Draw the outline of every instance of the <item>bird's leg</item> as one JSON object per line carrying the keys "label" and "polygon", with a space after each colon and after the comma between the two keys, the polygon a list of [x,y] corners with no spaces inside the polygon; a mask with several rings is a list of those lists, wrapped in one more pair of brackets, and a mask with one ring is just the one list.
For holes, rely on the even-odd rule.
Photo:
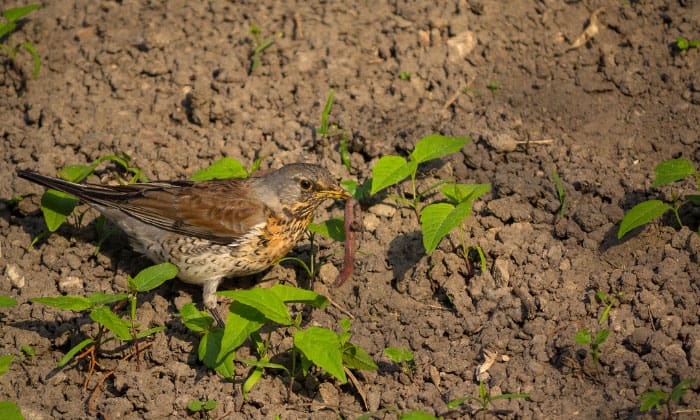
{"label": "bird's leg", "polygon": [[223,329],[224,327],[225,329],[225,324],[223,320],[219,314],[217,308],[209,308],[209,311],[212,316],[216,321],[219,327]]}
{"label": "bird's leg", "polygon": [[203,301],[205,308],[207,308],[219,326],[219,327],[224,328],[225,324],[223,320],[219,314],[217,308],[217,299],[216,292],[219,285],[222,279],[220,278],[216,278],[206,281],[203,285]]}

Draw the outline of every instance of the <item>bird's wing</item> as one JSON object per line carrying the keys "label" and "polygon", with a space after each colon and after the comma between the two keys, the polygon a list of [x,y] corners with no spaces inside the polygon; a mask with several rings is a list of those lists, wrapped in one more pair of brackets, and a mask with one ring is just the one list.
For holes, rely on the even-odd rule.
{"label": "bird's wing", "polygon": [[252,194],[247,184],[238,180],[227,180],[192,183],[187,181],[146,183],[115,187],[114,194],[103,193],[99,196],[83,197],[97,204],[117,209],[145,223],[180,234],[202,238],[223,244],[235,244],[253,229],[266,222],[266,206]]}

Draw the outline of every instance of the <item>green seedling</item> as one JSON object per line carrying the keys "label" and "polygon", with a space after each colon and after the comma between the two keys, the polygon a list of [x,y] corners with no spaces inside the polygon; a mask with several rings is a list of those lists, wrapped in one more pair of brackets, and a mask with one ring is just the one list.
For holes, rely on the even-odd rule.
{"label": "green seedling", "polygon": [[559,213],[560,217],[563,217],[566,211],[567,206],[566,197],[566,193],[564,189],[563,184],[557,172],[556,168],[553,168],[551,174],[554,181],[560,205]]}
{"label": "green seedling", "polygon": [[36,351],[32,346],[28,345],[22,345],[20,349],[24,355],[27,360],[32,360],[35,355],[36,355]]}
{"label": "green seedling", "polygon": [[207,400],[203,401],[199,400],[194,400],[189,403],[187,407],[190,412],[195,413],[199,413],[202,417],[206,418],[210,418],[207,412],[214,410],[217,406],[217,400]]}
{"label": "green seedling", "polygon": [[670,394],[657,390],[651,390],[644,393],[640,396],[641,402],[640,410],[642,413],[651,409],[662,410],[662,405],[666,405],[667,418],[672,419],[671,402],[678,403],[682,397],[688,390],[691,384],[697,380],[693,378],[690,379],[682,380],[671,390]]}
{"label": "green seedling", "polygon": [[411,73],[406,71],[403,71],[399,73],[399,79],[402,80],[407,81],[411,79]]}
{"label": "green seedling", "polygon": [[[468,254],[471,247],[466,246],[465,237],[464,221],[471,213],[473,201],[491,189],[490,184],[451,184],[441,188],[441,192],[451,203],[436,203],[425,206],[420,212],[420,219],[424,248],[428,254],[435,250],[441,240],[455,228],[459,225],[459,235],[464,258],[468,262]],[[482,268],[485,267],[485,259],[482,251],[480,255],[482,259]]]}
{"label": "green seedling", "polygon": [[447,407],[451,409],[455,408],[472,401],[477,402],[480,406],[479,410],[485,412],[489,411],[489,407],[494,401],[504,399],[514,399],[521,398],[526,399],[531,396],[528,394],[518,394],[512,393],[496,395],[491,395],[482,380],[479,383],[479,396],[467,396],[453,400],[447,403]]}
{"label": "green seedling", "polygon": [[620,297],[622,296],[622,292],[618,292],[612,298],[602,291],[597,291],[596,295],[602,304],[606,305],[606,306],[598,321],[598,325],[603,325],[607,319],[610,311],[614,305],[618,302]]}
{"label": "green seedling", "polygon": [[498,82],[488,82],[486,86],[491,92],[493,94],[494,94],[503,87],[502,83]]}
{"label": "green seedling", "polygon": [[699,45],[700,47],[700,40],[688,40],[687,38],[683,37],[678,37],[676,40],[676,48],[681,51],[685,51],[694,48],[698,48]]}
{"label": "green seedling", "polygon": [[412,361],[414,361],[414,357],[413,353],[406,348],[388,347],[384,349],[384,353],[393,361],[399,365],[404,373],[411,374],[413,369]]}
{"label": "green seedling", "polygon": [[373,195],[391,186],[399,184],[410,177],[411,181],[411,200],[402,196],[392,195],[388,196],[418,211],[418,207],[424,195],[449,181],[442,181],[430,186],[420,193],[417,189],[416,184],[417,171],[420,164],[447,156],[460,151],[465,144],[472,140],[467,137],[448,137],[436,134],[432,134],[421,139],[410,154],[408,161],[402,157],[393,155],[382,156],[372,169],[371,195]]}
{"label": "green seedling", "polygon": [[321,126],[315,131],[322,136],[329,138],[339,138],[339,149],[341,161],[349,172],[351,169],[351,161],[347,146],[349,138],[344,130],[342,130],[339,126],[334,124],[329,127],[328,118],[331,110],[334,97],[334,90],[330,89],[321,117]]}
{"label": "green seedling", "polygon": [[600,346],[606,341],[611,331],[607,329],[602,329],[595,334],[595,336],[585,327],[574,336],[574,341],[579,344],[586,346],[589,346],[591,355],[595,366],[599,365]]}
{"label": "green seedling", "polygon": [[[34,238],[30,246],[34,246],[37,242],[58,229],[73,212],[78,203],[78,199],[72,195],[51,189],[47,189],[41,199],[41,208],[47,228],[47,230],[41,233]],[[100,164],[106,161],[110,161],[115,163],[127,172],[133,174],[128,183],[133,183],[139,181],[147,181],[147,179],[140,169],[129,165],[131,157],[125,153],[121,156],[113,155],[106,155],[99,158],[89,165],[70,165],[65,167],[59,171],[58,176],[65,180],[78,183],[82,181],[92,174]],[[98,231],[98,243],[102,243],[111,232],[110,230]],[[83,216],[77,216],[78,224]],[[104,222],[101,222],[103,227]]]}
{"label": "green seedling", "polygon": [[0,308],[7,307],[12,307],[17,305],[18,303],[16,300],[10,297],[0,295]]}
{"label": "green seedling", "polygon": [[[691,194],[680,196],[674,194],[670,203],[659,200],[647,200],[636,205],[623,216],[616,238],[620,239],[630,231],[651,221],[660,217],[668,211],[672,211],[679,225],[683,226],[679,212],[679,208],[686,203],[691,203],[695,205],[700,205],[700,194]],[[661,187],[684,179],[690,177],[695,180],[696,190],[700,193],[700,174],[694,168],[692,163],[685,159],[673,159],[658,164],[655,168],[655,179],[652,185],[654,187]]]}
{"label": "green seedling", "polygon": [[[218,179],[243,178],[246,178],[250,175],[241,162],[233,158],[225,157],[213,163],[208,167],[197,171],[191,176],[191,180],[196,181],[206,181]],[[251,169],[251,173],[259,167],[261,163],[256,163]]]}
{"label": "green seedling", "polygon": [[253,36],[254,42],[254,48],[251,54],[251,62],[249,74],[252,74],[259,66],[261,57],[264,51],[274,43],[274,41],[267,39],[261,39],[261,35],[262,31],[255,25],[252,25],[248,32]]}
{"label": "green seedling", "polygon": [[[89,311],[89,317],[100,325],[96,336],[85,339],[71,349],[57,364],[58,369],[64,367],[82,351],[87,348],[84,353],[96,354],[104,344],[116,339],[127,342],[133,341],[138,347],[137,340],[145,338],[165,329],[165,327],[158,327],[137,331],[141,327],[136,322],[137,294],[155,289],[166,281],[174,278],[177,274],[177,267],[169,263],[162,263],[145,269],[138,273],[135,278],[128,277],[127,281],[130,293],[107,294],[98,292],[88,297],[76,296],[62,296],[34,298],[30,301],[63,310],[70,310],[78,312]],[[129,320],[125,320],[108,305],[118,302],[130,302]],[[91,362],[91,367],[94,368],[94,357]]]}
{"label": "green seedling", "polygon": [[[0,418],[4,419],[13,420],[24,420],[24,418],[19,407],[15,402],[9,401],[0,401]],[[0,357],[0,376],[4,375],[9,369],[10,364],[14,358],[14,355],[8,355]]]}
{"label": "green seedling", "polygon": [[28,15],[28,14],[41,7],[41,4],[36,3],[21,7],[7,9],[2,14],[4,22],[0,22],[0,40],[5,38],[5,43],[0,43],[0,48],[7,54],[11,61],[15,70],[20,71],[16,61],[17,56],[21,48],[26,49],[32,57],[34,64],[32,75],[32,79],[37,79],[40,71],[41,61],[38,53],[33,45],[27,41],[16,44],[13,47],[10,43],[10,37],[17,27],[17,21]]}
{"label": "green seedling", "polygon": [[[302,303],[317,308],[323,308],[329,303],[326,298],[311,291],[283,285],[277,285],[270,288],[254,288],[249,290],[223,291],[216,293],[234,299],[227,315],[226,324],[223,329],[216,326],[213,319],[205,312],[197,310],[193,304],[185,305],[180,312],[184,325],[191,330],[203,334],[198,349],[199,359],[206,365],[228,379],[233,378],[235,351],[249,338],[253,343],[259,356],[259,360],[241,360],[241,362],[254,368],[253,372],[246,382],[245,388],[247,393],[261,376],[264,369],[278,369],[288,373],[293,381],[298,372],[307,375],[311,367],[315,366],[324,370],[342,383],[347,383],[346,369],[376,370],[377,367],[364,349],[350,342],[349,321],[341,321],[342,333],[320,327],[309,327],[303,330],[301,313],[291,316],[287,304]],[[293,345],[291,349],[292,363],[291,368],[270,361],[269,342],[262,339],[259,333],[265,326],[269,332],[274,328],[287,328],[293,338]]]}

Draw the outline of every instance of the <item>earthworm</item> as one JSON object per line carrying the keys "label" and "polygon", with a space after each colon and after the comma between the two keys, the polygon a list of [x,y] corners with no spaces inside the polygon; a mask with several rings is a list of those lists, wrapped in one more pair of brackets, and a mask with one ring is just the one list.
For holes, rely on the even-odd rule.
{"label": "earthworm", "polygon": [[342,270],[339,274],[334,283],[335,288],[341,286],[346,280],[352,276],[354,266],[356,249],[355,238],[355,233],[358,228],[354,221],[355,216],[359,215],[360,209],[356,200],[350,197],[346,202],[344,214],[345,248],[344,261]]}

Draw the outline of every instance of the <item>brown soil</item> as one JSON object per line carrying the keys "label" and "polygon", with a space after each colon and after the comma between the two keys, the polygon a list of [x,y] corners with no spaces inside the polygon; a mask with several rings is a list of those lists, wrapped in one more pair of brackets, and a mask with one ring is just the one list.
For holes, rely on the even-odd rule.
{"label": "brown soil", "polygon": [[[195,399],[220,401],[212,416],[259,418],[338,418],[386,408],[460,418],[476,413],[475,403],[450,412],[446,401],[479,392],[475,373],[489,350],[498,356],[482,378],[492,393],[530,393],[530,399],[499,400],[492,405],[502,416],[532,418],[638,418],[641,394],[650,389],[669,391],[680,379],[700,378],[700,245],[697,210],[683,212],[689,228],[677,229],[671,217],[637,230],[620,242],[615,235],[624,212],[640,201],[693,188],[687,184],[658,191],[650,188],[655,164],[679,156],[700,164],[700,50],[678,51],[672,46],[678,36],[700,39],[700,1],[686,0],[644,2],[540,1],[501,2],[482,0],[361,3],[210,2],[66,1],[50,2],[26,19],[13,40],[31,40],[44,62],[38,80],[22,81],[32,70],[27,51],[18,54],[18,72],[6,61],[0,73],[0,198],[28,197],[15,208],[4,206],[0,213],[0,294],[15,297],[21,305],[0,312],[0,354],[18,354],[8,373],[0,378],[0,400],[16,401],[27,418],[123,417],[187,417],[186,404]],[[55,364],[71,347],[96,330],[87,316],[30,303],[31,297],[125,291],[126,278],[149,264],[128,248],[124,234],[113,235],[95,257],[94,210],[87,213],[80,226],[70,222],[32,249],[29,242],[44,228],[38,201],[43,189],[16,178],[15,168],[32,168],[51,175],[65,165],[91,162],[102,155],[127,152],[150,179],[180,179],[226,155],[248,164],[261,155],[264,169],[298,161],[322,163],[339,178],[366,180],[378,158],[387,154],[405,155],[422,136],[433,133],[474,137],[462,152],[422,168],[421,186],[443,179],[492,184],[492,191],[477,202],[468,226],[467,244],[480,246],[487,255],[488,269],[469,279],[456,234],[429,256],[424,253],[415,213],[379,196],[366,207],[354,276],[338,289],[330,286],[342,262],[341,244],[322,242],[323,275],[311,285],[353,315],[352,334],[379,364],[378,372],[356,372],[368,402],[365,407],[358,391],[317,372],[287,395],[288,376],[269,370],[245,401],[240,388],[250,369],[238,363],[235,382],[229,383],[196,360],[197,336],[186,329],[174,312],[192,299],[200,305],[200,290],[173,281],[146,296],[138,312],[144,324],[168,326],[144,352],[139,371],[135,361],[121,361],[129,346],[106,355],[87,388],[94,390],[104,370],[115,371],[95,395],[95,410],[89,410],[83,362],[56,371]],[[349,135],[353,172],[340,163],[337,143],[314,135],[329,88],[336,90],[330,119]],[[583,328],[611,330],[597,365],[572,336]],[[253,24],[275,43],[263,52],[259,68],[249,75]],[[416,355],[412,374],[405,373],[382,353],[386,346],[407,347]],[[304,273],[290,262],[269,270],[263,277],[310,285]],[[600,4],[599,34],[579,49],[567,50]],[[334,307],[305,313],[310,323],[336,329],[344,313]],[[597,291],[623,294],[603,327],[596,325],[604,306],[594,297]],[[550,144],[524,145],[509,153],[488,146],[499,135],[518,141],[552,140]],[[700,409],[700,380],[672,409]],[[562,218],[551,172],[556,167],[566,189],[568,209]],[[341,206],[330,205],[317,213],[317,220],[342,214]],[[289,337],[273,335],[273,352],[289,347]],[[22,345],[31,345],[38,353],[31,360],[19,356]],[[308,259],[309,243],[301,243],[293,254]],[[98,172],[107,183],[114,168],[103,165]],[[697,418],[698,411],[675,414],[675,418]]]}

